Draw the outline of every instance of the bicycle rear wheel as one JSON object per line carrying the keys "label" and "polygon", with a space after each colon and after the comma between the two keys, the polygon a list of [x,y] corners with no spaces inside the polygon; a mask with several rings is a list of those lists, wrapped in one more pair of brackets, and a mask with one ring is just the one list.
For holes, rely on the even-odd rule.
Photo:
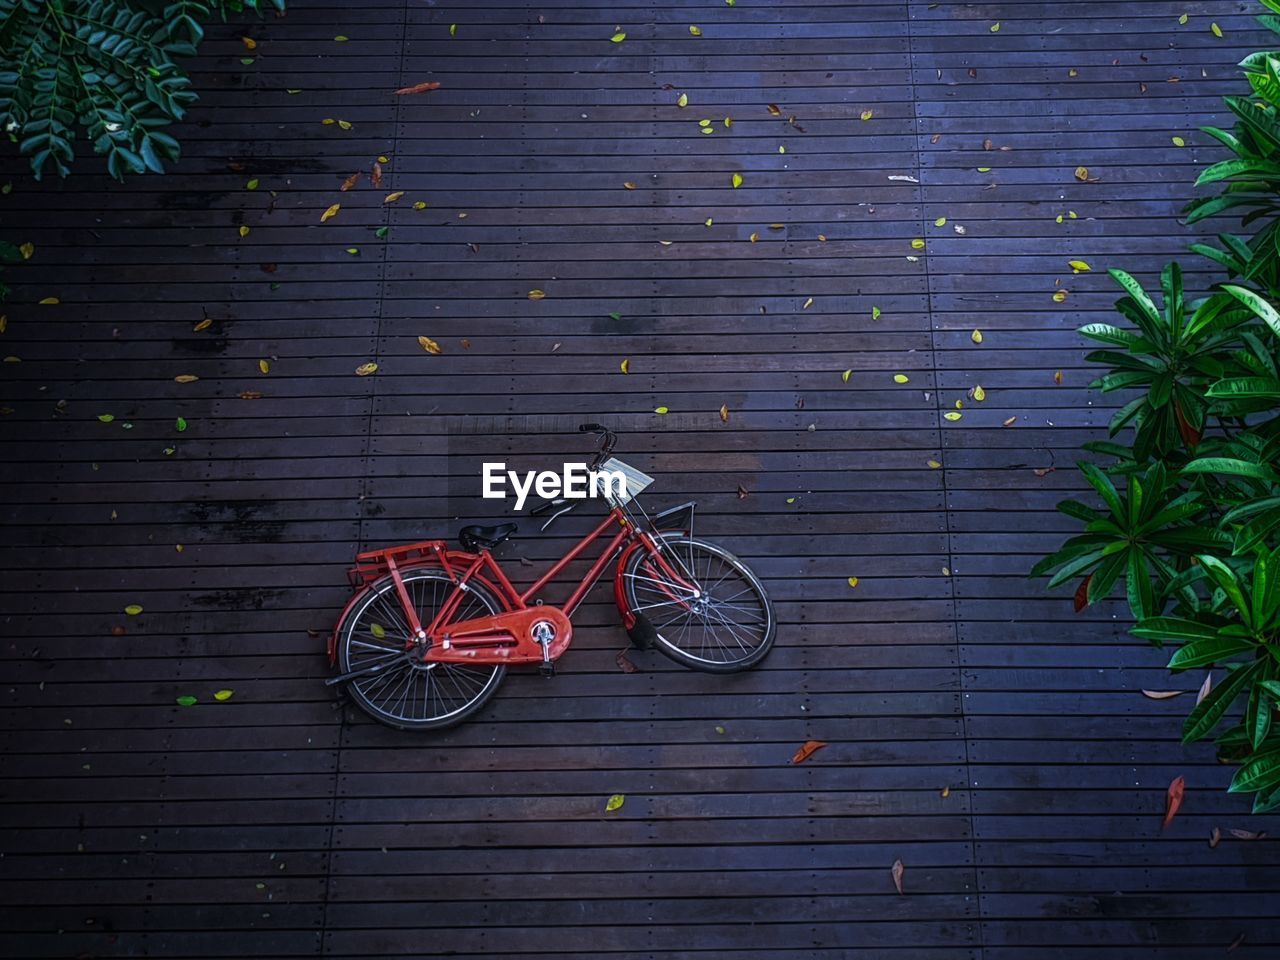
{"label": "bicycle rear wheel", "polygon": [[738,558],[717,545],[679,535],[667,535],[660,540],[665,558],[675,571],[695,586],[695,592],[673,581],[643,549],[633,552],[623,571],[624,593],[631,612],[645,615],[656,629],[656,645],[671,659],[690,668],[713,673],[730,673],[749,669],[764,659],[773,644],[777,624],[772,605],[758,577]]}
{"label": "bicycle rear wheel", "polygon": [[[393,579],[388,576],[370,585],[337,627],[339,667],[343,673],[381,665],[379,672],[350,681],[347,692],[365,713],[382,723],[403,730],[441,729],[460,723],[480,710],[496,691],[506,673],[506,666],[433,663],[425,664],[406,644],[411,632]],[[402,579],[424,629],[456,587],[444,570],[420,568],[403,572]],[[453,619],[458,620],[501,612],[505,607],[492,592],[478,583],[471,583]]]}

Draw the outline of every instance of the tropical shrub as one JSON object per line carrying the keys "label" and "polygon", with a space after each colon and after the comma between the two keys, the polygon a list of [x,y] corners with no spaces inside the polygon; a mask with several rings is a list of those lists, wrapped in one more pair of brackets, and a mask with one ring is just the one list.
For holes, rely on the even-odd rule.
{"label": "tropical shrub", "polygon": [[86,134],[95,153],[105,156],[109,175],[121,180],[126,173],[164,172],[164,164],[179,159],[179,143],[165,131],[198,98],[178,61],[194,54],[204,34],[202,23],[214,16],[247,10],[284,9],[281,0],[49,0],[0,0],[0,126],[29,158],[37,180],[49,166],[62,177],[69,175],[78,130]]}
{"label": "tropical shrub", "polygon": [[[1139,636],[1158,646],[1173,645],[1168,669],[1220,668],[1182,725],[1186,743],[1215,735],[1220,758],[1238,765],[1229,790],[1254,794],[1254,811],[1280,808],[1280,534],[1280,315],[1275,304],[1280,298],[1280,53],[1260,52],[1241,62],[1253,93],[1224,99],[1237,120],[1232,130],[1204,129],[1235,155],[1204,170],[1196,184],[1222,184],[1218,194],[1193,200],[1187,207],[1188,223],[1230,211],[1252,235],[1221,234],[1218,246],[1197,243],[1191,248],[1222,266],[1227,275],[1201,298],[1187,300],[1179,266],[1171,263],[1162,271],[1159,304],[1134,278],[1120,270],[1109,271],[1125,292],[1115,306],[1127,325],[1089,324],[1080,333],[1106,346],[1086,358],[1108,369],[1092,386],[1126,398],[1110,422],[1110,439],[1085,445],[1098,461],[1078,464],[1101,506],[1066,500],[1057,508],[1083,525],[1083,531],[1035,566],[1032,576],[1049,575],[1051,587],[1075,581],[1077,610],[1110,596],[1122,585]],[[1280,19],[1263,15],[1262,24],[1280,34]],[[1262,0],[1279,12],[1280,0]]]}

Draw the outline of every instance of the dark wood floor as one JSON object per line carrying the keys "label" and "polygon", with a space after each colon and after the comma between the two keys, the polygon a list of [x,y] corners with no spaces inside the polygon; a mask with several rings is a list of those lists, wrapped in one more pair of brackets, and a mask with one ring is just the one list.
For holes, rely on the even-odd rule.
{"label": "dark wood floor", "polygon": [[[1251,819],[1209,750],[1177,743],[1190,696],[1156,703],[1138,691],[1198,686],[1201,676],[1168,677],[1160,654],[1127,637],[1119,603],[1078,616],[1024,573],[1071,528],[1051,507],[1081,483],[1069,464],[1108,419],[1074,328],[1110,316],[1112,264],[1149,277],[1191,239],[1176,219],[1198,169],[1221,154],[1195,127],[1220,114],[1220,95],[1241,90],[1234,62],[1265,42],[1244,2],[903,3],[739,0],[315,3],[296,0],[286,18],[215,27],[193,71],[203,99],[180,130],[186,156],[170,175],[111,185],[90,160],[69,183],[35,185],[11,157],[13,192],[0,201],[4,239],[36,244],[34,259],[12,270],[0,432],[6,445],[0,954],[15,957],[414,957],[903,960],[1184,960],[1277,955],[1280,858],[1274,840],[1206,842],[1212,828],[1280,831],[1276,818]],[[628,674],[614,660],[625,642],[603,588],[583,609],[578,640],[554,682],[514,675],[479,720],[443,736],[397,734],[339,707],[326,688],[322,637],[346,599],[344,568],[357,549],[451,533],[468,505],[457,464],[486,448],[527,466],[581,452],[578,421],[600,418],[624,433],[618,452],[659,476],[652,505],[700,500],[700,532],[746,557],[767,582],[782,619],[778,646],[761,670],[727,679],[695,674],[643,653]],[[575,532],[572,524],[509,544],[503,555],[527,578]],[[1165,786],[1181,774],[1189,786],[1183,813],[1161,832]],[[787,761],[810,738],[831,743],[804,765]],[[430,79],[438,92],[396,98],[391,91]],[[905,863],[904,896],[889,879],[894,860]]]}

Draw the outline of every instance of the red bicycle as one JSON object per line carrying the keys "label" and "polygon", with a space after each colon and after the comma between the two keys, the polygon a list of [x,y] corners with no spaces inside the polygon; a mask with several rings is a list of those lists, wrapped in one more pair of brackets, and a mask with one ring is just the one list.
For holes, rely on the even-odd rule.
{"label": "red bicycle", "polygon": [[[494,695],[510,664],[537,664],[544,677],[554,676],[554,664],[571,645],[573,612],[615,560],[614,598],[631,641],[642,649],[654,646],[686,667],[714,673],[736,672],[755,666],[769,653],[777,629],[774,611],[760,579],[739,559],[719,546],[693,537],[693,502],[648,517],[634,497],[653,480],[609,455],[617,441],[613,431],[591,422],[578,428],[602,438],[591,468],[624,472],[628,480],[623,493],[605,493],[611,508],[607,517],[523,592],[516,589],[490,551],[517,531],[515,522],[492,527],[466,526],[458,534],[462,550],[450,549],[446,541],[434,540],[359,554],[349,577],[356,592],[340,616],[329,642],[329,660],[341,670],[327,684],[345,684],[354,702],[377,721],[402,729],[441,729],[469,719]],[[566,601],[556,606],[539,599],[539,593],[592,544],[618,528]],[[584,501],[555,499],[542,502],[530,515],[550,514],[542,529]]]}

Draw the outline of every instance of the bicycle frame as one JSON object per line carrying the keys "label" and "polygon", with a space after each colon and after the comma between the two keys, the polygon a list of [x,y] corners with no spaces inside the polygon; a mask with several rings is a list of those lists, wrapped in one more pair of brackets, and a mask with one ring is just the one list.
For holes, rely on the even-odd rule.
{"label": "bicycle frame", "polygon": [[[622,571],[631,552],[641,548],[672,583],[696,597],[699,590],[667,561],[658,543],[650,534],[637,528],[620,507],[615,506],[607,516],[522,593],[512,584],[488,548],[475,553],[447,549],[445,541],[433,541],[359,555],[350,576],[357,587],[374,577],[391,576],[412,636],[405,640],[405,650],[421,645],[423,663],[485,664],[552,663],[568,649],[573,635],[570,618],[612,561],[617,561],[614,596],[629,630],[637,619],[626,607],[621,581]],[[400,571],[426,565],[439,566],[455,585],[431,622],[422,625]],[[596,541],[602,539],[616,523],[619,528],[562,605],[549,605],[537,600],[535,596]],[[472,583],[478,583],[497,594],[507,609],[499,614],[461,620],[453,620]],[[336,651],[336,634],[330,644],[331,660]],[[672,599],[684,605],[685,599],[672,594]]]}

